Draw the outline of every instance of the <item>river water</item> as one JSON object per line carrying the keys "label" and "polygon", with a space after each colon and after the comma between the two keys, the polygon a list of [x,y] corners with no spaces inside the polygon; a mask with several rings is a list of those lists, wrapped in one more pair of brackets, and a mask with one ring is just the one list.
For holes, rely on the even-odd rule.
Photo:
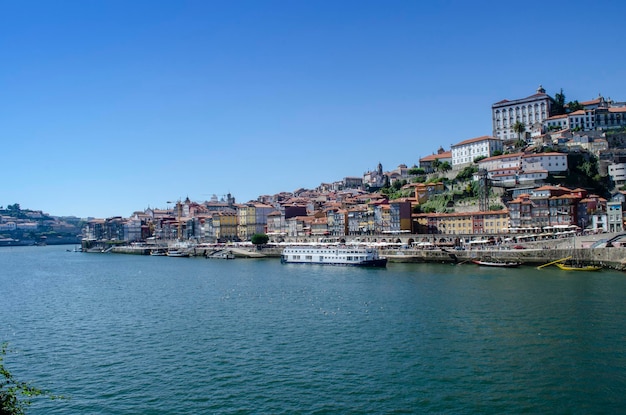
{"label": "river water", "polygon": [[564,414],[621,413],[626,407],[626,274],[618,272],[572,273],[549,268],[491,269],[468,265],[389,264],[385,270],[281,264],[278,259],[216,260],[66,252],[66,246],[0,248],[0,342],[7,341],[11,350],[3,362],[17,378],[68,398],[61,400],[35,399],[28,414],[316,414],[411,413],[480,414],[525,413]]}

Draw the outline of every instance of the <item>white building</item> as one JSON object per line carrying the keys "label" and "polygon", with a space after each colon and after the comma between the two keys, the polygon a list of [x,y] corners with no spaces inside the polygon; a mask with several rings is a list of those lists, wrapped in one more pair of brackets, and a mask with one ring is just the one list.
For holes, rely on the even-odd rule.
{"label": "white building", "polygon": [[503,140],[513,140],[518,138],[518,134],[513,129],[514,124],[519,121],[526,126],[526,130],[531,132],[541,130],[543,123],[550,115],[550,111],[553,99],[545,93],[545,90],[540,85],[535,94],[525,98],[513,100],[502,100],[492,105],[493,136]]}
{"label": "white building", "polygon": [[491,157],[481,160],[477,163],[479,168],[480,169],[484,169],[488,171],[491,171],[503,169],[519,169],[521,165],[521,159],[524,153],[518,152],[519,153],[507,154]]}
{"label": "white building", "polygon": [[568,170],[567,154],[552,152],[548,153],[526,154],[521,157],[521,170],[524,172],[537,172],[546,171],[549,173],[558,173],[566,171]]}
{"label": "white building", "polygon": [[544,121],[544,126],[547,131],[555,131],[553,130],[559,131],[569,129],[569,120],[567,114],[560,114],[562,115],[557,115],[550,117]]}
{"label": "white building", "polygon": [[503,140],[488,136],[483,136],[463,141],[451,147],[452,159],[452,166],[456,167],[472,163],[478,156],[491,157],[495,151],[503,151]]}
{"label": "white building", "polygon": [[617,164],[613,164],[608,166],[608,172],[611,179],[616,185],[623,185],[626,181],[626,163],[619,163]]}
{"label": "white building", "polygon": [[487,175],[494,183],[498,183],[503,186],[512,186],[517,184],[532,183],[541,181],[546,179],[550,173],[557,173],[566,171],[568,166],[567,159],[567,155],[562,153],[540,153],[534,154],[514,153],[487,158],[478,162],[479,169],[483,169],[487,171]]}
{"label": "white building", "polygon": [[595,110],[595,114],[596,128],[602,130],[606,130],[626,127],[626,107],[611,107],[609,108],[599,108]]}
{"label": "white building", "polygon": [[580,110],[567,114],[557,115],[550,117],[544,121],[544,128],[547,130],[561,130],[565,129],[585,131],[591,131],[596,129],[595,116],[595,109],[586,109],[584,110]]}

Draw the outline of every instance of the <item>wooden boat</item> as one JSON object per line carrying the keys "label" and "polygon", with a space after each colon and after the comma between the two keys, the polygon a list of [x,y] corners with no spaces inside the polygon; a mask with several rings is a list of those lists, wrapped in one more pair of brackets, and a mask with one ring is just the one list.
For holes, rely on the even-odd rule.
{"label": "wooden boat", "polygon": [[473,263],[477,265],[491,267],[493,267],[510,268],[518,267],[522,264],[518,262],[502,262],[492,261],[476,260],[472,260]]}
{"label": "wooden boat", "polygon": [[560,263],[555,263],[555,264],[559,269],[567,271],[598,271],[602,269],[602,267],[601,266],[589,265],[576,265]]}

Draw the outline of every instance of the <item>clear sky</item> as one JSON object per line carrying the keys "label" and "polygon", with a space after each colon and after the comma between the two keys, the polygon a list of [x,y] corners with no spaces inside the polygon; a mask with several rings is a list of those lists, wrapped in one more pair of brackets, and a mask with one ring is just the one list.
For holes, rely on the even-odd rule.
{"label": "clear sky", "polygon": [[413,166],[422,157],[466,139],[491,134],[491,105],[497,101],[531,96],[540,84],[553,96],[562,88],[568,100],[588,101],[600,94],[618,101],[626,100],[625,1],[534,1],[525,2],[381,0],[250,1],[70,0],[54,1],[0,0],[0,119],[1,165],[0,205],[19,203],[22,208],[40,209],[51,214],[101,217],[126,216],[149,207],[167,207],[167,201],[188,197],[196,202],[230,193],[241,203],[261,195],[312,187],[375,169],[379,161],[387,172],[402,164]]}

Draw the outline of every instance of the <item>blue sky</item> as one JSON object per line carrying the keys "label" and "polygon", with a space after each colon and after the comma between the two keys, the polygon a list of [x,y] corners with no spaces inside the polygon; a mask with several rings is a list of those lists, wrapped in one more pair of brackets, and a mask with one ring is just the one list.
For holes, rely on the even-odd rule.
{"label": "blue sky", "polygon": [[24,208],[41,209],[51,214],[101,217],[126,216],[149,207],[166,207],[166,201],[187,197],[198,202],[230,192],[240,202],[271,194],[361,175],[381,163],[385,170],[418,163],[419,158],[466,139],[491,134],[491,105],[500,100],[527,97],[541,84],[551,96],[563,89],[567,100],[589,101],[600,93],[619,101],[626,100],[623,18],[626,6],[622,1],[590,2],[376,1],[166,1],[98,0],[28,1],[0,0],[0,136],[2,147],[0,205],[19,203]]}

